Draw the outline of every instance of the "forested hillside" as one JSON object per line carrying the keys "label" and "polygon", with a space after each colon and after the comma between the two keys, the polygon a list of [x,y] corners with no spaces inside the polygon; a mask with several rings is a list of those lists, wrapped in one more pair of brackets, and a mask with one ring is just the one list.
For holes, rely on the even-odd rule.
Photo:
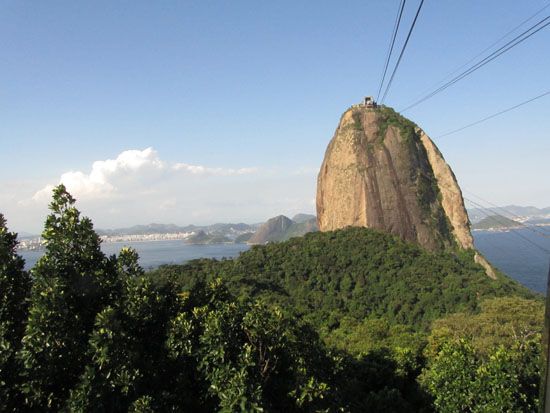
{"label": "forested hillside", "polygon": [[416,245],[379,231],[365,228],[348,228],[343,230],[311,233],[286,242],[254,247],[233,260],[196,260],[181,266],[163,266],[149,274],[154,277],[169,277],[183,286],[193,281],[222,277],[237,297],[260,297],[270,302],[291,307],[319,328],[334,328],[343,316],[361,320],[367,317],[383,317],[391,322],[413,326],[415,330],[427,330],[433,320],[455,311],[476,311],[483,298],[512,295],[533,298],[534,294],[502,273],[496,281],[488,278],[482,268],[473,262],[473,251],[441,252],[431,253]]}
{"label": "forested hillside", "polygon": [[369,411],[406,412],[531,412],[537,410],[540,347],[543,307],[542,299],[501,274],[496,281],[488,278],[482,268],[473,263],[471,251],[432,253],[379,231],[357,228],[311,234],[285,242],[255,247],[234,260],[197,260],[182,266],[165,266],[146,274],[138,265],[135,251],[123,248],[119,256],[105,257],[90,219],[81,217],[70,194],[61,186],[56,188],[42,237],[47,241],[46,252],[30,273],[25,272],[22,259],[17,255],[17,240],[0,214],[0,411],[117,411],[140,412],[164,411],[364,412]]}

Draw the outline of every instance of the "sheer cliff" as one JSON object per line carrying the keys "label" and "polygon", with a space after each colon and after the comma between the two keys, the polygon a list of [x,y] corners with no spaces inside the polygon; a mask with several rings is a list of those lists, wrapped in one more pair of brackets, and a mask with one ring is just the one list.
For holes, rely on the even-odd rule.
{"label": "sheer cliff", "polygon": [[415,124],[387,107],[368,107],[364,105],[354,105],[343,114],[334,136],[329,144],[318,176],[317,195],[317,209],[318,225],[322,232],[350,226],[359,226],[375,228],[389,232],[409,241],[413,241],[430,250],[439,250],[451,248],[474,248],[461,190],[452,171],[431,139]]}

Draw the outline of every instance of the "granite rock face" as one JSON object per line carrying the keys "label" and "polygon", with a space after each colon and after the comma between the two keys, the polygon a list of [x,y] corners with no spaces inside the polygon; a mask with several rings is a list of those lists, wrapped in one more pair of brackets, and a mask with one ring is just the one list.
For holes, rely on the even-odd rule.
{"label": "granite rock face", "polygon": [[386,107],[368,107],[361,105],[354,105],[343,114],[334,136],[329,144],[318,176],[317,193],[317,215],[319,230],[327,231],[350,226],[361,226],[379,229],[395,234],[406,240],[415,242],[430,250],[453,248],[471,249],[473,245],[469,222],[460,188],[452,171],[435,145],[427,135],[412,122]]}

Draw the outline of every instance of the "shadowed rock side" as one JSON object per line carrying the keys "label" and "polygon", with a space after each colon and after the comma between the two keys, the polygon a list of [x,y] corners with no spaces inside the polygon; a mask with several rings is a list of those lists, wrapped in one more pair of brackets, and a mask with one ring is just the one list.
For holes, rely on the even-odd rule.
{"label": "shadowed rock side", "polygon": [[470,230],[470,222],[465,208],[461,190],[451,169],[434,143],[421,129],[417,128],[416,131],[420,136],[421,141],[425,149],[441,195],[441,204],[452,226],[452,231],[455,239],[461,247],[465,249],[474,248],[473,239]]}
{"label": "shadowed rock side", "polygon": [[453,173],[432,141],[413,123],[387,107],[369,108],[356,104],[344,113],[329,145],[318,177],[317,196],[317,209],[318,225],[322,232],[350,226],[361,226],[381,229],[397,235],[406,240],[416,242],[430,250],[460,247],[473,249],[473,242],[461,192]]}

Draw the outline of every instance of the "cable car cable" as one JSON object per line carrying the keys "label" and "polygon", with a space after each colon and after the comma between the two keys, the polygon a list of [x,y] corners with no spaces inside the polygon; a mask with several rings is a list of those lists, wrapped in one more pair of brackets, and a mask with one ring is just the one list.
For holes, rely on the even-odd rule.
{"label": "cable car cable", "polygon": [[382,98],[381,103],[384,101],[388,93],[392,83],[395,75],[399,66],[404,53],[407,46],[413,30],[417,21],[420,12],[424,2],[424,0],[421,0],[413,21],[400,54],[393,71]]}
{"label": "cable car cable", "polygon": [[434,88],[436,88],[444,84],[449,78],[460,70],[465,67],[479,57],[510,35],[516,31],[526,23],[528,22],[538,15],[550,6],[550,3],[549,3],[543,7],[529,17],[524,20],[502,36],[473,57],[450,73],[437,83],[428,88],[424,89],[423,92],[412,101],[413,102],[420,98]]}
{"label": "cable car cable", "polygon": [[[549,25],[550,25],[550,16],[547,16],[498,49],[451,80],[442,86],[410,105],[399,111],[403,112],[412,108],[434,96],[471,74],[521,43]],[[542,24],[544,24],[535,30],[533,29]]]}
{"label": "cable car cable", "polygon": [[500,115],[508,112],[534,101],[546,96],[550,94],[550,90],[539,95],[522,102],[506,109],[500,111],[476,121],[459,128],[450,131],[440,135],[436,138],[442,138],[461,131],[484,122]]}
{"label": "cable car cable", "polygon": [[400,4],[398,8],[398,12],[394,26],[393,33],[391,37],[390,44],[388,51],[384,69],[381,81],[379,87],[376,99],[378,101],[388,68],[391,56],[400,24],[401,19],[406,1],[407,0],[401,0]]}

